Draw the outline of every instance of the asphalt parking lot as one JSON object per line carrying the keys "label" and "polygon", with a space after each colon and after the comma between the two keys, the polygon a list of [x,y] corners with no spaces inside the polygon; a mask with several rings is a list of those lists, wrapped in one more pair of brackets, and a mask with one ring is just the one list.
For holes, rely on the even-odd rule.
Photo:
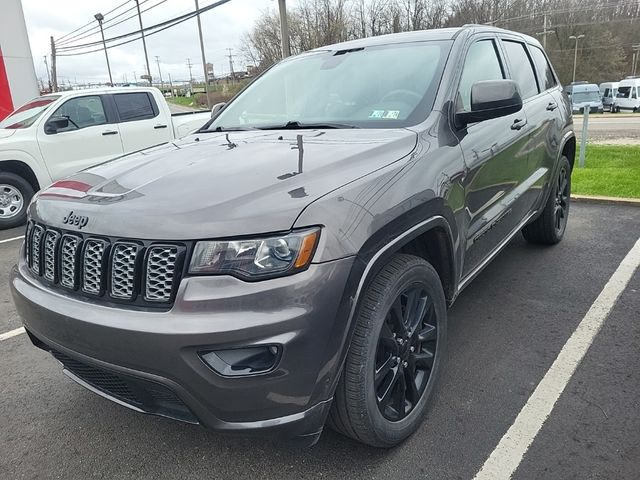
{"label": "asphalt parking lot", "polygon": [[[31,346],[24,333],[0,342],[0,477],[4,479],[43,478],[77,479],[96,478],[164,479],[169,478],[262,478],[473,479],[511,425],[574,331],[640,235],[640,207],[573,204],[565,240],[554,248],[531,247],[518,236],[461,295],[449,314],[449,344],[447,373],[423,427],[402,446],[388,451],[367,448],[326,430],[317,446],[309,450],[294,450],[262,440],[224,436],[169,420],[137,414],[86,391],[63,375],[53,357]],[[516,471],[514,479],[637,479],[640,471],[640,273],[636,270],[614,305],[603,326]],[[0,335],[21,326],[10,300],[7,276],[21,245],[19,241],[0,242]],[[21,230],[0,232],[0,241],[22,234]]]}

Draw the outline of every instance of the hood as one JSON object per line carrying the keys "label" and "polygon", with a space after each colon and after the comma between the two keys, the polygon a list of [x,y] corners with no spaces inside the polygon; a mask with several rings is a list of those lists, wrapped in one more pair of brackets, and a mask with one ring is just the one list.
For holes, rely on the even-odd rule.
{"label": "hood", "polygon": [[0,129],[0,139],[2,139],[10,137],[15,134],[16,130],[14,129]]}
{"label": "hood", "polygon": [[161,240],[181,240],[265,233],[290,229],[304,207],[329,192],[406,156],[415,148],[417,136],[410,130],[337,129],[333,130],[263,131],[194,134],[181,141],[142,151],[83,171],[40,192],[30,208],[31,216],[57,228],[78,229],[62,223],[64,218],[87,218],[81,231],[102,235]]}

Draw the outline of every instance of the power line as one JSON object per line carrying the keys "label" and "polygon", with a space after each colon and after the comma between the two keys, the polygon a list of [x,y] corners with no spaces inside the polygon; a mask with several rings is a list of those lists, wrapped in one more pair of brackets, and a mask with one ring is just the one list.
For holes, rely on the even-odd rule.
{"label": "power line", "polygon": [[[170,27],[178,24],[195,17],[199,13],[203,13],[217,7],[232,1],[230,0],[219,0],[214,3],[195,11],[187,13],[145,28],[131,32],[106,39],[105,42],[109,43],[124,39],[132,36],[144,33],[148,35],[151,35]],[[98,41],[70,47],[63,47],[65,51],[93,47],[102,43],[101,41]],[[65,54],[65,56],[78,55],[90,53],[97,50],[93,50],[89,51],[70,54]],[[116,45],[111,45],[109,48],[122,45],[129,42],[124,42]],[[152,32],[147,34],[150,30]]]}
{"label": "power line", "polygon": [[[60,42],[64,39],[71,40],[68,37],[71,35],[88,26],[92,26],[91,30],[96,28],[93,20],[75,30],[64,35],[55,40],[56,44]],[[126,0],[125,2],[119,5],[106,13],[105,16],[110,14],[117,10],[131,1],[132,0]],[[83,32],[77,35],[81,35]]]}
{"label": "power line", "polygon": [[[91,37],[98,33],[97,31],[92,31],[90,29],[85,32],[80,33],[61,42],[55,42],[63,48],[69,43]],[[136,5],[104,21],[103,24],[106,25],[116,20],[122,16],[136,9]],[[121,24],[138,16],[137,12],[128,17],[104,27],[104,30],[108,30]],[[141,0],[140,5],[141,5],[151,0]],[[150,10],[155,6],[152,6],[143,11],[143,12]],[[157,6],[167,0],[154,5]],[[104,13],[105,17],[110,14]],[[98,28],[94,26],[93,29]],[[72,44],[69,48],[73,47]]]}
{"label": "power line", "polygon": [[[494,24],[499,23],[505,23],[522,20],[525,20],[546,15],[555,15],[581,12],[585,12],[585,6],[574,7],[563,9],[542,11],[540,12],[534,12],[523,15],[507,18],[500,18],[488,23]],[[625,2],[616,2],[607,4],[591,6],[588,7],[589,11],[609,9],[610,8],[617,8],[627,6],[636,6],[638,5],[637,1],[627,1]]]}

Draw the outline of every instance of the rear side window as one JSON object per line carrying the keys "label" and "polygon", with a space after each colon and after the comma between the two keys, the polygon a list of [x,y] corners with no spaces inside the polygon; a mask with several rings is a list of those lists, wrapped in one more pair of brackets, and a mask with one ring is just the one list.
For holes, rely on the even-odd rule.
{"label": "rear side window", "polygon": [[507,56],[509,60],[513,79],[519,86],[523,100],[532,97],[538,93],[538,89],[535,74],[524,44],[520,42],[507,40],[503,40]]}
{"label": "rear side window", "polygon": [[530,49],[535,64],[539,73],[541,89],[545,90],[554,87],[557,83],[550,65],[545,55],[541,49],[532,45]]}
{"label": "rear side window", "polygon": [[121,122],[125,122],[148,119],[154,118],[156,115],[156,110],[154,107],[148,94],[143,92],[136,93],[115,94],[114,99],[119,115]]}
{"label": "rear side window", "polygon": [[498,56],[494,40],[482,40],[475,43],[470,47],[466,57],[460,82],[456,107],[457,111],[471,111],[471,88],[473,84],[480,81],[505,79],[505,75]]}

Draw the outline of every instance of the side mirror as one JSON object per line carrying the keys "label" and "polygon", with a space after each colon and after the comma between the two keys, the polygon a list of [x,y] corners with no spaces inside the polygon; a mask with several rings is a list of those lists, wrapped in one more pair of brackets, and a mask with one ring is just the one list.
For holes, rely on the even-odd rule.
{"label": "side mirror", "polygon": [[213,106],[211,110],[211,118],[214,118],[226,104],[227,103],[221,102],[223,103],[218,103]]}
{"label": "side mirror", "polygon": [[45,126],[45,133],[50,134],[54,134],[61,130],[68,128],[69,124],[69,119],[66,117],[51,117],[47,122]]}
{"label": "side mirror", "polygon": [[456,114],[456,123],[462,128],[468,124],[505,116],[515,113],[522,109],[523,105],[522,100],[517,84],[512,80],[492,80],[476,82],[472,85],[471,92],[471,111],[467,112],[461,112]]}

